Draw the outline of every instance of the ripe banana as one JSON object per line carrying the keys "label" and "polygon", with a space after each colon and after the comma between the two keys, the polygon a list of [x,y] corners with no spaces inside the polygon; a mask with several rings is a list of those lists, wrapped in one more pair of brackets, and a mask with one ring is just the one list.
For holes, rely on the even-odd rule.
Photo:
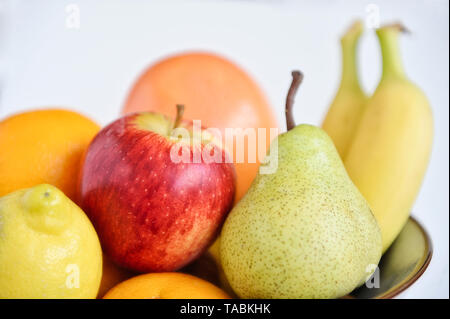
{"label": "ripe banana", "polygon": [[332,139],[342,159],[344,159],[358,124],[368,98],[361,88],[358,80],[356,54],[358,41],[363,30],[363,25],[361,21],[356,21],[341,38],[342,56],[342,74],[340,86],[324,120],[322,127]]}
{"label": "ripe banana", "polygon": [[374,94],[369,100],[345,159],[345,165],[351,178],[369,203],[382,231],[383,245],[383,252],[385,252],[399,233],[407,220],[423,179],[429,160],[433,136],[433,122],[431,110],[427,99],[420,89],[409,81],[405,75],[399,50],[398,39],[403,27],[399,24],[382,27],[376,31],[380,44],[383,62],[383,68],[381,80]]}

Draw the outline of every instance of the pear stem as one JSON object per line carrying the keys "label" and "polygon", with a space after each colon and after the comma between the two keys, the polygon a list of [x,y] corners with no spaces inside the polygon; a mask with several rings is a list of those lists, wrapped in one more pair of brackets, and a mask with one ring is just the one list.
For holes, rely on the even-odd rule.
{"label": "pear stem", "polygon": [[295,127],[296,125],[293,116],[292,107],[293,109],[294,99],[297,91],[302,81],[304,76],[303,75],[300,71],[296,70],[292,71],[292,81],[287,96],[285,109],[286,123],[287,129],[288,131]]}
{"label": "pear stem", "polygon": [[174,124],[173,129],[177,128],[179,125],[182,119],[182,117],[184,113],[184,105],[180,104],[178,104],[176,105],[177,111],[176,118]]}

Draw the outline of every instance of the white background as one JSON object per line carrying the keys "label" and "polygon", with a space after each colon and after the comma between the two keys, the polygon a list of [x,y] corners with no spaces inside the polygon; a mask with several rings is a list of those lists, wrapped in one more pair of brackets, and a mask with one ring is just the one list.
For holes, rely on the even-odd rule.
{"label": "white background", "polygon": [[[46,106],[65,106],[84,113],[103,125],[115,119],[132,83],[145,67],[165,55],[185,50],[200,49],[219,53],[233,60],[245,68],[262,86],[275,109],[282,125],[283,106],[292,68],[300,68],[306,76],[296,100],[295,116],[298,122],[320,124],[338,85],[340,73],[340,50],[338,38],[355,18],[367,19],[367,5],[372,3],[378,6],[382,22],[402,21],[413,32],[402,39],[404,63],[409,77],[425,91],[432,105],[435,121],[435,137],[431,162],[422,189],[412,212],[425,226],[433,240],[434,254],[431,264],[423,276],[400,297],[417,298],[449,298],[449,292],[449,98],[449,9],[447,0],[397,1],[326,0],[320,1],[145,1],[50,1],[0,0],[0,118],[22,110]],[[373,30],[366,30],[361,42],[359,62],[363,86],[370,93],[375,88],[380,76],[380,59],[378,46]],[[80,29],[67,28],[67,4],[75,3],[80,10]]]}

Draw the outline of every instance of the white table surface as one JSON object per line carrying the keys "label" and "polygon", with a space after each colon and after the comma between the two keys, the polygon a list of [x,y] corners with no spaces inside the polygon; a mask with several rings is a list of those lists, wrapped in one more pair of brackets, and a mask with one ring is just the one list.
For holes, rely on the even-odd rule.
{"label": "white table surface", "polygon": [[[414,206],[414,216],[425,225],[433,240],[434,255],[428,270],[412,287],[402,294],[399,298],[449,298],[449,292],[449,81],[449,10],[447,1],[360,1],[356,0],[290,1],[141,1],[95,0],[51,1],[0,0],[0,118],[24,110],[45,106],[65,106],[81,112],[91,117],[101,124],[106,124],[116,118],[129,88],[143,68],[164,55],[190,49],[204,49],[225,55],[247,69],[265,90],[282,123],[284,99],[290,80],[290,70],[299,67],[306,75],[298,95],[295,116],[298,122],[319,124],[336,90],[340,74],[340,58],[339,37],[354,18],[368,19],[378,10],[381,23],[400,20],[413,32],[402,40],[404,63],[409,77],[425,91],[432,105],[435,122],[435,137],[431,162],[420,193]],[[380,59],[378,46],[373,30],[368,29],[362,38],[359,61],[363,86],[369,93],[374,90],[380,75]],[[79,28],[73,28],[73,21],[67,18],[79,9]]]}

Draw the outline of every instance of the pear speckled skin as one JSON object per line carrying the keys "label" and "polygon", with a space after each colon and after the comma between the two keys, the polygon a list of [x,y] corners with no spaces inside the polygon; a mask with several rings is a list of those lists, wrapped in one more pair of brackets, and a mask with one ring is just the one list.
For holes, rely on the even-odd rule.
{"label": "pear speckled skin", "polygon": [[228,217],[222,230],[220,247],[221,259],[225,273],[234,291],[242,298],[335,298],[345,295],[362,283],[371,274],[366,271],[374,264],[378,264],[381,254],[381,236],[379,228],[365,200],[351,181],[329,136],[320,128],[309,125],[300,125],[278,137],[278,169],[274,174],[258,175],[245,197],[237,204]]}

